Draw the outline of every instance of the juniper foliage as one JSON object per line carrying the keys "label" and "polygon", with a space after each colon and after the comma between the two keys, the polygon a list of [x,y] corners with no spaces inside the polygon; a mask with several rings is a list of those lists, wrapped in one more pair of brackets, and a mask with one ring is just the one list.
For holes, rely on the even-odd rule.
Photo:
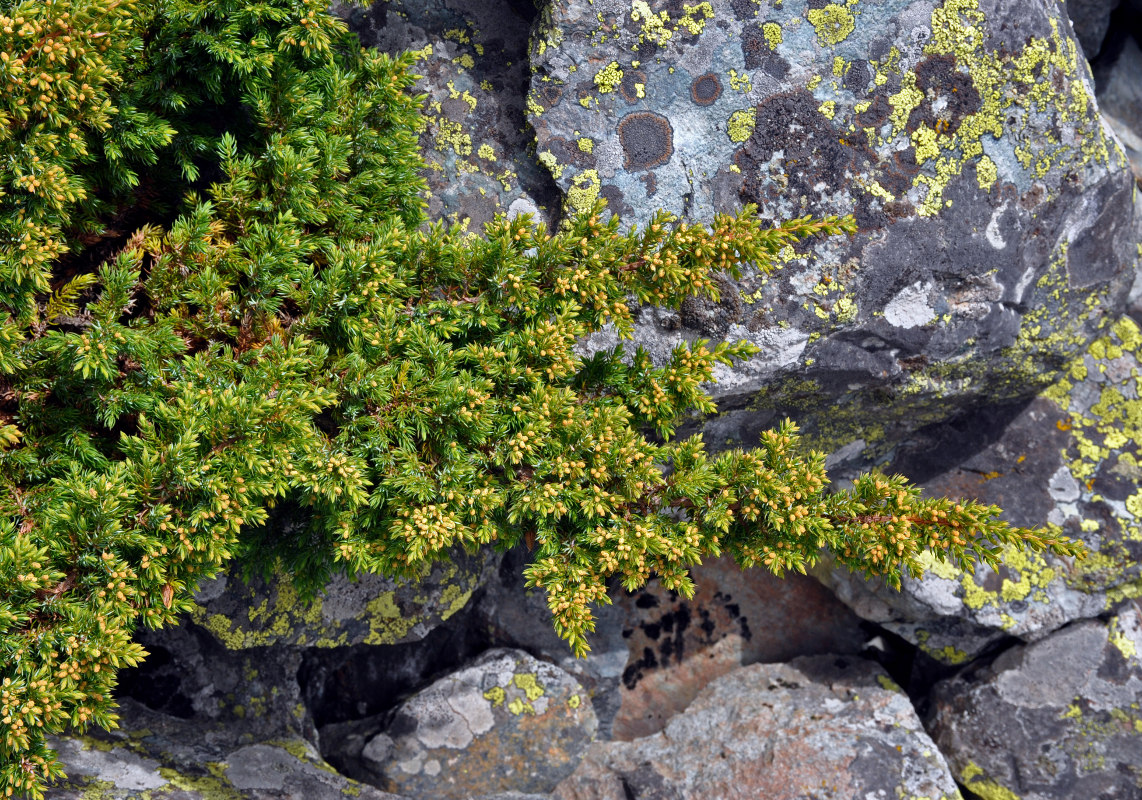
{"label": "juniper foliage", "polygon": [[[660,215],[646,228],[624,234],[599,206],[552,231],[525,218],[495,220],[478,238],[425,222],[415,130],[420,98],[410,94],[412,59],[365,51],[321,0],[3,0],[0,4],[0,553],[0,790],[37,796],[62,771],[44,737],[52,732],[113,724],[115,670],[145,657],[131,636],[138,625],[161,626],[191,607],[195,584],[239,557],[254,565],[280,565],[312,592],[336,569],[409,576],[458,547],[532,545],[528,582],[546,590],[555,626],[578,655],[587,651],[592,605],[605,602],[608,578],[634,589],[652,576],[689,595],[688,565],[726,551],[744,567],[803,571],[826,548],[839,562],[898,586],[903,574],[919,575],[924,554],[970,569],[974,560],[994,564],[1006,544],[1077,554],[1068,540],[1005,525],[997,508],[922,497],[901,479],[872,473],[841,493],[828,491],[822,454],[801,449],[792,423],[764,434],[759,449],[707,455],[700,437],[671,441],[674,424],[684,412],[715,410],[702,388],[716,367],[753,354],[748,344],[696,342],[657,367],[640,348],[577,357],[576,340],[607,325],[631,335],[630,300],[675,307],[691,293],[716,299],[715,273],[770,268],[775,252],[804,238],[853,232],[852,219],[798,219],[768,228],[750,208],[705,227]],[[268,510],[286,500],[308,512],[308,527],[292,539],[266,523]]]}

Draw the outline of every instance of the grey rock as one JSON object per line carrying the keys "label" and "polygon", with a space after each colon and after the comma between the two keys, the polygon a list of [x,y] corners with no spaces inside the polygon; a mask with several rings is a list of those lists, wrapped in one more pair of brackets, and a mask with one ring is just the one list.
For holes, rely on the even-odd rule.
{"label": "grey rock", "polygon": [[1083,797],[1134,798],[1142,791],[1142,666],[1142,609],[1131,601],[1105,622],[1094,620],[1075,623],[1034,644],[1009,649],[983,672],[937,684],[933,691],[933,735],[962,784],[982,797],[1018,797],[1024,800],[1050,800]]}
{"label": "grey rock", "polygon": [[597,742],[576,772],[559,785],[552,795],[559,800],[686,800],[693,798],[792,800],[812,796],[845,798],[954,797],[958,791],[942,755],[923,729],[907,697],[878,666],[860,659],[821,656],[796,659],[788,664],[757,664],[740,668],[710,683],[687,710],[672,719],[663,731],[629,742]]}
{"label": "grey rock", "polygon": [[527,39],[534,10],[527,1],[515,4],[498,0],[465,0],[459,3],[442,0],[382,0],[367,11],[336,1],[331,10],[346,19],[365,45],[393,54],[409,50],[418,51],[416,91],[428,95],[423,110],[424,128],[419,139],[427,167],[423,174],[429,184],[428,213],[431,219],[457,224],[476,233],[499,212],[531,213],[537,220],[550,223],[558,212],[559,192],[543,167],[529,154],[530,132],[525,119],[523,87],[528,79]]}
{"label": "grey rock", "polygon": [[[854,6],[790,0],[780,3],[725,0],[667,6],[598,0],[551,3],[533,33],[529,118],[537,134],[537,152],[575,210],[602,196],[627,224],[646,222],[657,207],[699,221],[754,201],[763,219],[854,212],[861,231],[850,239],[820,240],[781,255],[778,273],[724,281],[719,304],[692,302],[677,314],[641,308],[636,339],[655,359],[664,360],[678,343],[700,337],[751,341],[762,349],[756,357],[716,374],[721,415],[704,426],[715,445],[755,444],[757,432],[788,413],[827,451],[846,450],[854,469],[886,455],[913,430],[986,400],[1027,398],[1049,385],[1063,363],[1093,337],[1103,317],[1121,312],[1139,257],[1133,238],[1132,178],[1126,158],[1098,115],[1088,67],[1055,0],[982,0],[952,5],[915,0],[879,0]],[[583,344],[584,350],[614,346],[615,334],[604,330]]]}
{"label": "grey rock", "polygon": [[473,556],[458,548],[450,561],[434,564],[415,580],[400,580],[364,573],[353,579],[342,573],[333,576],[314,600],[303,602],[287,576],[277,575],[268,581],[256,575],[248,583],[231,571],[201,583],[195,596],[198,604],[189,617],[231,649],[282,645],[332,648],[358,644],[396,644],[423,639],[434,628],[462,609],[475,591],[496,569],[496,555],[488,548]]}
{"label": "grey rock", "polygon": [[483,596],[475,608],[473,623],[486,631],[490,640],[501,646],[524,650],[539,658],[557,665],[579,682],[592,699],[592,705],[598,721],[598,735],[603,738],[611,737],[612,724],[622,702],[621,679],[631,657],[629,641],[624,634],[629,623],[625,607],[620,602],[627,594],[620,588],[612,592],[616,603],[595,608],[595,630],[589,637],[590,650],[584,658],[576,658],[565,641],[555,632],[545,594],[542,590],[526,588],[523,573],[529,555],[522,547],[505,555],[496,578],[488,582]]}
{"label": "grey rock", "polygon": [[432,684],[400,705],[393,713],[385,730],[364,741],[359,757],[362,767],[374,775],[373,783],[388,790],[417,797],[460,798],[503,791],[546,792],[574,769],[596,734],[597,723],[588,694],[568,673],[521,651],[498,649],[487,652],[467,667]]}
{"label": "grey rock", "polygon": [[1060,526],[1066,534],[1086,543],[1090,557],[1076,560],[1010,549],[998,570],[982,567],[972,574],[933,561],[923,579],[906,578],[900,593],[842,570],[823,569],[817,573],[858,615],[887,627],[942,661],[960,664],[1011,635],[1031,642],[1070,622],[1107,613],[1120,599],[1142,595],[1142,417],[1138,413],[1142,341],[1137,324],[1125,316],[1108,329],[1047,393],[1024,407],[991,408],[921,433],[913,451],[902,451],[891,467],[919,481],[933,494],[966,497],[1002,507],[1007,521],[1026,527]]}
{"label": "grey rock", "polygon": [[97,731],[88,736],[56,737],[51,740],[69,777],[49,787],[45,796],[51,800],[215,800],[219,798],[247,798],[251,800],[290,800],[297,798],[332,800],[350,795],[366,800],[403,800],[396,796],[353,781],[331,769],[306,740],[293,736],[243,743],[208,721],[180,719],[156,712],[128,698],[120,701],[121,728],[111,732]]}
{"label": "grey rock", "polygon": [[1106,121],[1119,139],[1132,166],[1136,179],[1142,184],[1142,51],[1137,40],[1131,37],[1126,39],[1121,52],[1110,68],[1098,97],[1099,106]]}
{"label": "grey rock", "polygon": [[1111,14],[1119,4],[1119,0],[1067,0],[1066,11],[1078,40],[1087,59],[1094,59],[1099,53],[1110,24]]}

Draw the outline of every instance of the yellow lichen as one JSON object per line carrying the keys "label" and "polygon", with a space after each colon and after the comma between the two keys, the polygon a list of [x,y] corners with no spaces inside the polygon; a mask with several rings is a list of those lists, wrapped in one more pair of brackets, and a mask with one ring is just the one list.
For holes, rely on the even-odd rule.
{"label": "yellow lichen", "polygon": [[573,186],[567,190],[567,204],[572,210],[581,212],[590,210],[598,196],[601,184],[597,171],[593,169],[584,171],[573,178]]}
{"label": "yellow lichen", "polygon": [[834,46],[845,40],[855,30],[855,19],[852,13],[845,7],[835,3],[831,3],[822,8],[809,10],[807,16],[808,20],[814,27],[817,33],[818,41],[821,46]]}
{"label": "yellow lichen", "polygon": [[600,93],[604,94],[612,92],[620,85],[624,74],[618,62],[611,62],[594,76],[594,81]]}
{"label": "yellow lichen", "polygon": [[762,30],[767,43],[771,50],[776,50],[779,45],[783,42],[783,35],[781,27],[778,23],[772,22],[767,22],[762,26]]}
{"label": "yellow lichen", "polygon": [[735,111],[728,120],[727,132],[730,140],[736,143],[740,143],[749,139],[756,125],[756,107]]}

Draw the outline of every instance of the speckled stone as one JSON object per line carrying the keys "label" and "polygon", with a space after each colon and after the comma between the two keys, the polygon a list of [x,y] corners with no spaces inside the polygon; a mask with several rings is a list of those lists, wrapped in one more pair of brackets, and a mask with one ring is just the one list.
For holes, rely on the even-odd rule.
{"label": "speckled stone", "polygon": [[244,742],[209,723],[178,718],[153,711],[128,698],[120,703],[121,728],[114,731],[93,731],[90,736],[52,739],[68,777],[50,787],[45,796],[50,800],[295,800],[331,800],[351,796],[364,800],[404,800],[373,787],[350,780],[326,765],[311,744],[295,736],[284,736],[270,740],[249,739]]}
{"label": "speckled stone", "polygon": [[942,755],[924,731],[906,695],[874,664],[860,659],[820,656],[796,659],[788,664],[758,664],[740,668],[710,683],[687,710],[673,719],[662,732],[628,742],[601,742],[594,745],[580,767],[552,792],[556,800],[757,800],[900,798],[959,799],[959,793]]}
{"label": "speckled stone", "polygon": [[943,662],[961,663],[1011,635],[1031,642],[1070,622],[1103,614],[1122,598],[1142,596],[1142,385],[1142,334],[1134,320],[1124,316],[1068,367],[1062,380],[1026,407],[994,407],[921,432],[912,449],[901,452],[891,468],[922,482],[932,494],[971,498],[1001,507],[1009,522],[1028,527],[1059,526],[1066,534],[1085,543],[1091,554],[1083,561],[1011,549],[997,571],[984,567],[971,574],[936,562],[922,579],[906,578],[900,593],[842,570],[820,570],[821,577],[855,612],[900,634]]}
{"label": "speckled stone", "polygon": [[933,736],[962,784],[982,798],[1033,800],[1072,800],[1076,798],[1134,798],[1142,796],[1142,609],[1134,601],[1104,621],[1092,620],[1074,624],[1033,645],[1013,647],[980,673],[938,684],[933,691]]}
{"label": "speckled stone", "polygon": [[[680,314],[640,308],[635,340],[660,362],[682,341],[704,338],[752,341],[762,349],[758,356],[716,374],[721,415],[705,424],[714,446],[756,443],[757,432],[788,414],[800,421],[815,443],[855,469],[887,456],[911,431],[987,400],[1028,398],[1051,383],[1061,365],[1122,310],[1138,262],[1130,167],[1117,141],[1098,116],[1089,69],[1060,4],[1052,0],[864,0],[860,2],[713,0],[691,3],[635,0],[555,1],[547,4],[531,38],[533,72],[527,110],[536,134],[536,151],[575,210],[602,196],[627,225],[646,222],[659,207],[700,222],[752,201],[768,221],[809,214],[855,214],[860,230],[856,237],[821,240],[780,254],[778,273],[723,281],[721,302],[692,304]],[[584,351],[616,345],[614,333],[602,331],[583,344]]]}
{"label": "speckled stone", "polygon": [[696,592],[689,601],[662,587],[655,578],[633,595],[623,592],[613,599],[625,622],[623,634],[629,655],[623,669],[619,692],[620,706],[611,725],[612,738],[630,740],[661,731],[677,713],[683,711],[709,682],[742,666],[759,662],[781,662],[805,655],[858,653],[868,637],[856,616],[813,579],[793,573],[782,580],[762,569],[742,570],[730,557],[711,558],[690,569]]}
{"label": "speckled stone", "polygon": [[546,792],[575,768],[598,728],[589,696],[571,676],[559,668],[517,650],[495,649],[484,654],[465,668],[440,679],[397,707],[386,730],[371,737],[364,745],[359,758],[383,788],[411,796],[458,800],[499,791]]}
{"label": "speckled stone", "polygon": [[428,183],[427,212],[430,219],[458,225],[477,234],[498,213],[528,213],[549,224],[559,212],[559,194],[550,176],[528,150],[532,138],[524,114],[525,87],[528,77],[527,41],[534,9],[502,0],[380,0],[368,12],[347,3],[335,2],[331,10],[346,19],[363,44],[393,54],[410,50],[418,53],[415,91],[425,94],[419,147],[427,165],[423,173]]}
{"label": "speckled stone", "polygon": [[337,647],[358,644],[395,644],[422,639],[436,626],[464,608],[474,591],[494,572],[498,557],[488,549],[474,556],[458,550],[450,562],[433,564],[418,580],[401,581],[372,574],[361,574],[353,580],[343,574],[335,575],[313,601],[303,603],[287,578],[281,576],[269,582],[255,575],[248,584],[241,577],[227,573],[201,583],[196,594],[197,607],[190,614],[191,619],[218,639],[224,646],[234,649],[279,645]]}

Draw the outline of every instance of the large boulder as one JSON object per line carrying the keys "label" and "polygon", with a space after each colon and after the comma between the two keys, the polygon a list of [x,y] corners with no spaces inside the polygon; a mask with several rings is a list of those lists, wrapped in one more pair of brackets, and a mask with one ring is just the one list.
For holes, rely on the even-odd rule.
{"label": "large boulder", "polygon": [[996,408],[921,432],[915,450],[902,452],[893,467],[921,481],[932,494],[968,497],[1002,507],[1007,520],[1028,527],[1056,526],[1087,545],[1091,554],[1081,561],[1011,549],[998,569],[982,567],[970,574],[945,564],[934,563],[922,579],[905,578],[901,592],[841,570],[820,569],[819,576],[862,617],[883,625],[943,660],[957,665],[1011,636],[1033,642],[1067,623],[1105,613],[1120,599],[1142,595],[1142,369],[1142,330],[1125,316],[1068,368],[1065,378],[1024,408]]}
{"label": "large boulder", "polygon": [[369,720],[361,720],[340,731],[342,751],[337,758],[378,786],[404,795],[457,800],[502,791],[547,792],[576,767],[598,730],[589,694],[567,672],[518,650],[496,649],[418,692],[379,721],[384,728],[367,735]]}
{"label": "large boulder", "polygon": [[1020,798],[1024,800],[1071,800],[1078,798],[1137,798],[1142,789],[1142,611],[1136,603],[1129,603],[1106,621],[1092,620],[1074,624],[1033,645],[1013,647],[980,673],[938,684],[933,691],[934,717],[932,735],[963,785],[982,798]]}
{"label": "large boulder", "polygon": [[[831,239],[781,253],[778,273],[723,280],[720,302],[688,301],[677,314],[642,308],[636,340],[655,357],[664,359],[680,341],[698,338],[750,340],[762,353],[717,375],[722,417],[706,426],[712,442],[750,444],[779,414],[793,414],[826,448],[855,463],[882,456],[912,430],[980,402],[1034,396],[1123,304],[1138,258],[1132,226],[1132,175],[1120,147],[1099,118],[1088,66],[1056,0],[881,0],[870,2],[708,0],[694,4],[563,0],[547,6],[533,36],[529,119],[536,132],[538,158],[549,167],[572,208],[582,209],[601,196],[627,224],[646,222],[658,207],[701,222],[753,201],[764,219],[854,212],[861,231],[850,239]],[[584,345],[587,349],[614,345],[614,333],[603,331]]]}
{"label": "large boulder", "polygon": [[198,605],[190,614],[191,620],[210,632],[227,647],[237,649],[275,645],[333,648],[357,644],[388,645],[423,639],[434,628],[465,607],[475,591],[495,572],[497,557],[488,547],[473,556],[457,547],[450,560],[427,566],[415,580],[398,580],[368,573],[352,576],[336,573],[313,600],[304,602],[287,576],[278,574],[268,581],[256,573],[247,582],[234,568],[200,584],[195,596]]}
{"label": "large boulder", "polygon": [[559,800],[689,800],[693,798],[792,800],[809,796],[855,798],[952,798],[959,794],[945,761],[923,729],[908,698],[877,665],[860,659],[821,656],[796,659],[788,664],[756,664],[738,669],[710,683],[684,713],[673,718],[663,731],[634,741],[597,743],[575,773],[560,784],[553,794]]}
{"label": "large boulder", "polygon": [[352,795],[360,800],[404,800],[365,784],[358,783],[334,771],[305,739],[288,736],[267,740],[239,738],[211,725],[155,712],[128,698],[120,704],[121,728],[114,731],[93,731],[91,735],[52,739],[68,777],[52,785],[45,794],[49,800],[217,800],[221,798],[257,800],[334,800]]}
{"label": "large boulder", "polygon": [[781,662],[807,655],[859,653],[869,636],[862,628],[859,619],[816,581],[795,573],[781,580],[763,569],[743,570],[725,555],[690,569],[696,592],[689,601],[654,580],[635,593],[619,592],[614,601],[624,621],[623,635],[629,652],[619,689],[620,706],[611,726],[613,739],[633,740],[662,730],[676,714],[684,710],[708,683],[745,665],[761,662]]}

